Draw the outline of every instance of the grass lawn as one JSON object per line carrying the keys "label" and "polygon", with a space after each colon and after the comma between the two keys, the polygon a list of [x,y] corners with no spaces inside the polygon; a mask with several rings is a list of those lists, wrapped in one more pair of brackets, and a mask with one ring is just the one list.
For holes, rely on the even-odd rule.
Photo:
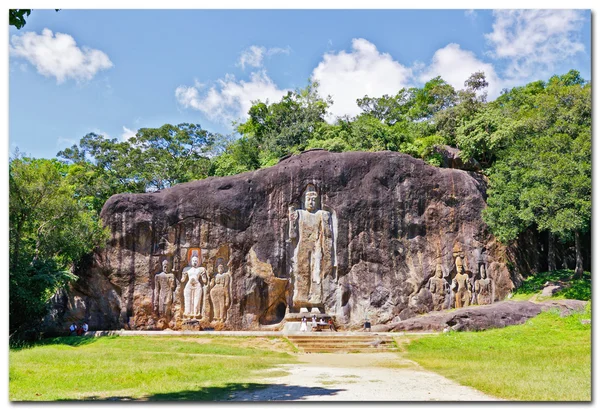
{"label": "grass lawn", "polygon": [[583,314],[575,314],[562,318],[555,312],[545,312],[521,325],[478,332],[455,332],[419,338],[408,345],[406,355],[424,367],[463,384],[500,398],[522,401],[591,401],[591,325],[583,325],[580,320],[592,317],[589,310]]}
{"label": "grass lawn", "polygon": [[11,401],[104,400],[214,400],[227,398],[228,394],[235,390],[261,388],[267,385],[253,382],[260,376],[274,373],[268,370],[277,364],[290,363],[297,361],[292,354],[295,348],[282,338],[206,337],[108,337],[94,338],[68,337],[45,340],[31,347],[9,350],[9,397]]}
{"label": "grass lawn", "polygon": [[[527,277],[515,292],[511,300],[530,300],[533,296],[535,300],[540,301],[551,299],[566,299],[591,300],[591,272],[583,272],[582,277],[577,279],[574,271],[570,270],[558,270],[556,271],[538,273]],[[558,284],[562,284],[564,288],[551,297],[542,297],[541,292],[547,282]]]}

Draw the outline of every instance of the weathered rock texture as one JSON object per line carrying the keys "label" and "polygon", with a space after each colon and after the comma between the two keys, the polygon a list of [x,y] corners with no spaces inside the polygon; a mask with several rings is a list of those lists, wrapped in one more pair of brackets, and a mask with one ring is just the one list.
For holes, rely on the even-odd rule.
{"label": "weathered rock texture", "polygon": [[449,312],[435,312],[393,323],[373,327],[373,331],[441,331],[445,329],[450,329],[460,331],[476,331],[494,328],[499,328],[511,325],[521,324],[544,311],[557,308],[563,316],[576,311],[584,311],[586,301],[570,300],[559,300],[539,303],[527,301],[506,301],[484,306],[475,306],[457,309]]}
{"label": "weathered rock texture", "polygon": [[[58,305],[68,309],[62,320],[86,319],[92,329],[122,327],[145,329],[182,326],[181,274],[191,249],[201,248],[201,264],[213,278],[217,259],[224,260],[231,278],[231,303],[224,326],[231,329],[250,329],[281,323],[291,300],[291,242],[289,236],[289,207],[302,208],[301,197],[309,183],[318,191],[319,209],[327,209],[337,220],[334,228],[336,268],[321,283],[325,311],[342,327],[358,326],[367,316],[373,324],[387,323],[395,318],[403,319],[433,310],[433,299],[426,285],[440,262],[444,277],[449,283],[455,274],[453,250],[461,248],[465,271],[478,272],[478,262],[486,263],[488,276],[495,282],[495,300],[503,299],[513,287],[505,248],[496,242],[481,219],[481,211],[485,205],[485,183],[479,174],[461,170],[436,168],[404,154],[389,152],[368,153],[364,152],[332,153],[317,149],[285,159],[274,167],[229,177],[207,179],[183,184],[156,193],[115,195],[106,202],[101,215],[112,235],[105,248],[97,252],[92,263],[79,272],[80,279]],[[173,301],[173,319],[168,323],[156,315],[153,305],[154,278],[165,257],[178,282]],[[205,322],[213,319],[210,306],[206,306]]]}

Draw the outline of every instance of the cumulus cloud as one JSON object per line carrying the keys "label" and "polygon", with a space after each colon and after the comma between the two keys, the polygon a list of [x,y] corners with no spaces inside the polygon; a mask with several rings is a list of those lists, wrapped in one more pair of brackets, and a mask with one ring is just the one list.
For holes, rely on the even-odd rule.
{"label": "cumulus cloud", "polygon": [[312,79],[319,82],[319,93],[323,96],[331,95],[335,103],[330,107],[331,120],[333,116],[352,115],[360,114],[360,108],[356,105],[356,100],[367,95],[371,97],[379,97],[385,94],[391,95],[395,94],[402,88],[408,85],[412,74],[411,70],[393,59],[389,54],[379,52],[374,44],[362,38],[352,39],[352,52],[341,51],[337,53],[333,52],[324,54],[323,59],[312,72]]}
{"label": "cumulus cloud", "polygon": [[509,78],[524,79],[542,71],[551,71],[555,64],[584,51],[584,46],[578,37],[584,18],[583,12],[579,10],[496,10],[494,14],[493,32],[484,35],[492,48],[490,55],[498,59],[506,59],[508,63],[504,75]]}
{"label": "cumulus cloud", "polygon": [[223,79],[218,80],[217,83],[204,92],[196,86],[180,86],[175,90],[176,99],[183,107],[195,109],[203,113],[211,120],[227,124],[236,119],[246,119],[248,111],[255,100],[274,102],[279,101],[289,90],[279,88],[270,78],[264,69],[251,73],[249,81],[237,80],[233,75],[228,75]]}
{"label": "cumulus cloud", "polygon": [[425,67],[419,76],[419,80],[424,83],[439,75],[457,90],[464,88],[464,83],[472,73],[483,71],[489,84],[487,91],[490,97],[494,98],[499,95],[503,85],[502,81],[498,76],[493,65],[482,61],[477,58],[473,52],[461,49],[460,44],[452,43],[445,47],[436,51],[432,57],[431,64]]}
{"label": "cumulus cloud", "polygon": [[257,68],[263,66],[263,61],[265,56],[270,57],[277,54],[290,54],[291,49],[289,46],[285,48],[275,47],[267,49],[266,47],[253,45],[241,52],[237,65],[242,67],[243,70],[247,66],[249,66]]}
{"label": "cumulus cloud", "polygon": [[111,68],[113,64],[107,55],[102,51],[85,47],[78,47],[73,37],[67,34],[59,33],[55,34],[47,28],[40,34],[33,32],[27,32],[21,35],[15,35],[11,36],[10,54],[16,57],[23,58],[36,67],[37,71],[44,76],[56,78],[59,84],[70,78],[80,81],[91,80],[99,70]]}
{"label": "cumulus cloud", "polygon": [[133,137],[135,137],[136,133],[136,131],[123,126],[123,132],[121,136],[121,140],[124,141],[126,141]]}

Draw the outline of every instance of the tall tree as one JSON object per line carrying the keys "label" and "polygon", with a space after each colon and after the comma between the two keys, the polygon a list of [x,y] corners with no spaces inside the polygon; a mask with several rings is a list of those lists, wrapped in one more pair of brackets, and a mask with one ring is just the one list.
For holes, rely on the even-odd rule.
{"label": "tall tree", "polygon": [[513,121],[514,132],[508,147],[498,153],[498,158],[489,171],[490,183],[488,207],[484,212],[484,219],[500,239],[506,242],[514,239],[528,227],[534,226],[541,231],[547,231],[557,238],[574,241],[576,246],[576,274],[583,274],[583,260],[580,235],[590,230],[591,217],[591,84],[583,82],[578,72],[572,71],[563,76],[554,76],[544,86],[543,91],[522,95],[522,88],[511,91],[521,108],[514,111],[511,117],[505,117],[505,121]]}
{"label": "tall tree", "polygon": [[69,166],[54,160],[23,158],[17,157],[11,159],[9,165],[9,242],[10,330],[11,334],[19,330],[24,326],[33,326],[45,314],[47,302],[57,289],[75,278],[71,273],[71,268],[80,258],[102,242],[105,235],[97,216],[75,197],[75,189],[68,181]]}
{"label": "tall tree", "polygon": [[57,156],[66,162],[76,166],[70,174],[74,184],[78,187],[76,195],[87,198],[94,208],[99,212],[105,201],[112,195],[124,192],[139,193],[163,189],[179,183],[205,178],[209,175],[214,144],[221,136],[202,129],[200,125],[183,123],[178,125],[166,124],[158,128],[143,128],[138,131],[135,137],[122,141],[91,133],[82,138],[79,143],[58,153]]}
{"label": "tall tree", "polygon": [[321,98],[317,91],[318,83],[312,83],[303,89],[289,92],[278,102],[269,104],[262,102],[257,102],[250,108],[248,120],[237,127],[238,132],[250,140],[254,140],[259,151],[271,154],[261,160],[261,166],[273,165],[280,157],[290,153],[304,150],[309,139],[313,137],[319,125],[325,123],[325,117],[332,100]]}

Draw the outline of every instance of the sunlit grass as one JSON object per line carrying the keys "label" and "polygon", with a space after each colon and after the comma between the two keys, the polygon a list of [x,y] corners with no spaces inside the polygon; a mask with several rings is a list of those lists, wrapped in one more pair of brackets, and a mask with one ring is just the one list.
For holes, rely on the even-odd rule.
{"label": "sunlit grass", "polygon": [[590,319],[589,309],[585,314],[575,314],[563,318],[556,312],[545,312],[521,325],[478,332],[454,332],[421,338],[410,343],[407,348],[407,357],[417,362],[424,367],[463,384],[500,398],[523,401],[591,401],[591,325],[581,323],[581,319]]}
{"label": "sunlit grass", "polygon": [[260,378],[260,373],[279,364],[296,362],[288,343],[279,338],[185,337],[141,337],[59,338],[45,341],[28,348],[10,350],[9,358],[9,396],[12,401],[98,400],[113,399],[152,400],[216,400],[235,390],[247,388],[252,381]]}

